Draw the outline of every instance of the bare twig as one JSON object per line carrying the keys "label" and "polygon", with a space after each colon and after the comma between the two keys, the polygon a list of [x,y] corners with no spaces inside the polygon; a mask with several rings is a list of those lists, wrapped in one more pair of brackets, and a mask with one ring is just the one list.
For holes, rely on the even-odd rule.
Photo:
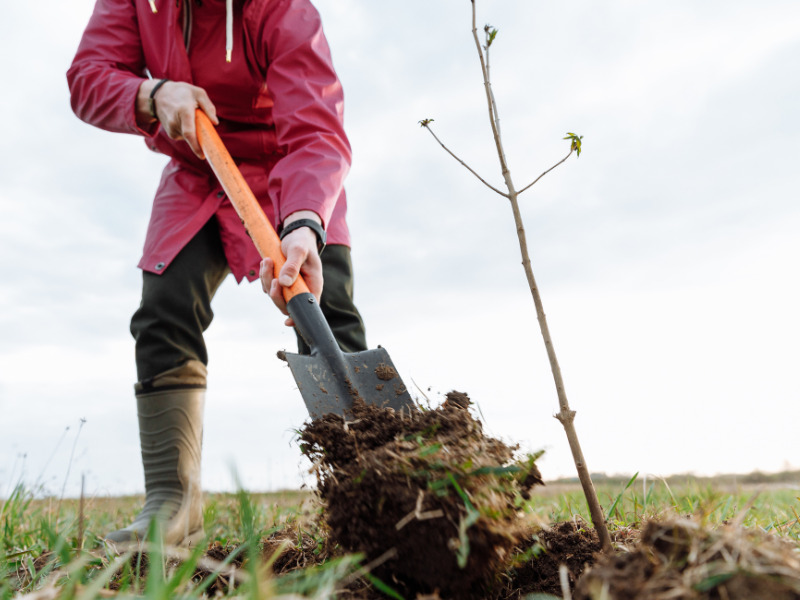
{"label": "bare twig", "polygon": [[440,140],[432,130],[429,124],[430,119],[425,119],[419,123],[428,130],[434,138],[442,147],[446,151],[483,183],[493,191],[505,197],[509,196],[487,182],[466,163],[455,154]]}
{"label": "bare twig", "polygon": [[[492,33],[492,29],[488,24],[484,28],[486,42],[485,49],[487,78],[490,78],[491,69],[490,62],[490,50],[491,44],[497,32]],[[499,110],[493,91],[490,85],[489,92],[491,99],[491,104],[494,115],[494,120],[496,127],[497,135],[501,137]],[[476,26],[473,18],[473,28]]]}
{"label": "bare twig", "polygon": [[[475,0],[471,0],[472,4],[472,30],[473,36],[480,60],[481,68],[484,78],[484,85],[489,113],[491,126],[497,149],[503,175],[506,181],[507,187],[509,183],[507,163],[501,141],[499,129],[499,119],[496,112],[496,105],[494,99],[485,58],[478,36],[476,22],[476,13]],[[513,193],[513,185],[509,188],[509,193]]]}
{"label": "bare twig", "polygon": [[551,171],[563,163],[571,156],[574,151],[574,147],[571,147],[570,152],[561,160],[538,176],[534,181],[517,192],[517,195],[520,195],[535,184],[543,177]]}

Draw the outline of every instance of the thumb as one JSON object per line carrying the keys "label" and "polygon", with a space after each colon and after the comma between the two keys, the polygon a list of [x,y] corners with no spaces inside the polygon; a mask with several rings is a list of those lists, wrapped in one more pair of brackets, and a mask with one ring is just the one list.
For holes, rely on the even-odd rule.
{"label": "thumb", "polygon": [[219,121],[216,113],[216,109],[214,105],[204,91],[197,97],[198,104],[205,114],[207,115],[214,125],[219,125]]}
{"label": "thumb", "polygon": [[295,281],[299,275],[301,266],[304,258],[302,250],[296,247],[289,250],[285,263],[280,272],[278,280],[280,284],[285,287],[291,286]]}

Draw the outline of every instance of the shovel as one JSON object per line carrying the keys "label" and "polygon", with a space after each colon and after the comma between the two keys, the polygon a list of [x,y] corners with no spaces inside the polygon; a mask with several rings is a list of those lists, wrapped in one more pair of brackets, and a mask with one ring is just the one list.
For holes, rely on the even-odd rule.
{"label": "shovel", "polygon": [[[385,349],[380,348],[353,353],[344,353],[339,347],[315,297],[311,294],[301,275],[292,286],[282,288],[289,314],[295,324],[296,329],[311,349],[310,356],[284,352],[278,354],[287,361],[312,420],[332,412],[343,416],[358,398],[369,404],[390,407],[396,410],[411,410],[415,405]],[[262,258],[269,257],[275,262],[275,277],[285,263],[279,238],[207,116],[199,108],[196,112],[196,128],[199,143],[212,169],[238,214]]]}

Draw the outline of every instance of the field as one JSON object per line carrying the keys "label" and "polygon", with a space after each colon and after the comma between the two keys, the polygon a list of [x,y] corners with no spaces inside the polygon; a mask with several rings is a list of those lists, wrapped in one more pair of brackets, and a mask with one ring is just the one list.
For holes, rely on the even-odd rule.
{"label": "field", "polygon": [[[293,491],[267,494],[208,494],[204,505],[207,542],[190,551],[165,548],[151,542],[147,554],[129,553],[117,557],[98,537],[132,518],[143,500],[139,498],[38,499],[20,485],[0,506],[0,598],[195,598],[219,596],[242,598],[408,598],[391,578],[378,579],[359,556],[345,553],[331,542],[327,528],[320,522],[321,506],[314,493]],[[712,546],[715,553],[690,591],[676,598],[800,598],[800,572],[796,566],[800,551],[800,471],[770,476],[757,474],[706,479],[675,477],[665,480],[640,477],[597,478],[597,487],[617,549],[615,570],[625,573],[628,590],[638,575],[655,566],[652,556],[647,566],[621,564],[636,557],[644,534],[663,543],[653,545],[649,554],[682,563],[677,570],[685,580],[690,574],[687,565]],[[586,507],[577,483],[562,480],[538,487],[519,511],[531,525],[531,535],[519,546],[485,598],[568,598],[570,593],[561,591],[560,579],[569,581],[575,598],[659,598],[658,590],[625,596],[612,581],[574,586],[586,562],[595,563],[594,552],[599,548],[587,523]],[[702,595],[731,583],[743,572],[751,583],[762,573],[770,582],[783,578],[784,588],[738,596],[734,593]],[[680,543],[687,543],[687,555],[680,555]],[[768,559],[781,562],[771,572]],[[418,598],[438,598],[436,593]],[[665,551],[664,539],[672,543]]]}

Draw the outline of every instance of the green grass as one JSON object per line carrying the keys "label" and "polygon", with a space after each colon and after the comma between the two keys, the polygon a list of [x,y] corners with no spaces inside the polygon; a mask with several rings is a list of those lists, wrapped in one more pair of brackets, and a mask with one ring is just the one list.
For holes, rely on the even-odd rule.
{"label": "green grass", "polygon": [[[19,485],[7,500],[0,501],[0,600],[56,587],[58,599],[86,599],[106,597],[111,593],[118,598],[141,596],[149,598],[200,598],[220,575],[229,578],[234,560],[247,556],[261,556],[261,539],[288,528],[306,533],[314,529],[307,505],[311,494],[292,491],[272,494],[214,494],[207,498],[204,514],[207,538],[205,543],[179,555],[165,549],[153,533],[146,557],[130,552],[118,557],[102,543],[101,535],[126,523],[136,514],[143,500],[139,497],[108,498],[85,501],[84,520],[80,515],[80,504],[78,500],[34,499],[30,491]],[[268,575],[269,561],[247,560],[235,569],[238,585],[230,596],[238,598],[271,598],[290,593],[300,593],[310,598],[330,598],[334,585],[358,569],[358,557],[346,557],[326,564],[302,577],[272,577]],[[208,565],[209,560],[202,557],[208,546],[215,543],[220,548],[239,550],[221,562]],[[195,570],[202,564],[210,575],[201,581],[196,581]],[[309,522],[304,530],[296,525],[301,519]]]}
{"label": "green grass", "polygon": [[[342,582],[359,576],[359,557],[330,558],[323,565],[277,577],[270,575],[269,562],[241,559],[261,555],[261,541],[272,534],[290,532],[296,539],[287,541],[321,552],[326,544],[324,534],[316,528],[313,518],[318,509],[305,492],[286,492],[270,494],[208,494],[204,515],[207,543],[177,558],[163,552],[158,540],[152,540],[147,558],[130,554],[117,557],[101,544],[100,536],[126,523],[137,511],[143,499],[138,497],[86,499],[82,519],[79,500],[35,499],[30,491],[19,485],[7,500],[0,500],[0,600],[8,600],[37,592],[43,597],[83,600],[106,597],[201,598],[215,587],[231,598],[276,598],[289,594],[309,598],[328,598]],[[796,483],[758,485],[686,478],[672,482],[635,477],[601,481],[596,487],[612,532],[639,528],[646,519],[676,515],[695,515],[709,528],[736,519],[746,526],[770,532],[800,544],[800,491]],[[588,522],[589,514],[579,484],[558,481],[538,490],[524,509],[542,522],[551,523],[581,517]],[[238,554],[230,554],[223,562],[209,564],[202,556],[209,545],[238,550]],[[238,585],[234,588],[219,583],[230,579],[233,568]],[[206,570],[205,580],[195,576],[199,565]],[[394,597],[391,588],[385,588],[386,597]],[[372,582],[380,590],[383,583]]]}
{"label": "green grass", "polygon": [[[725,479],[716,480],[712,478],[698,479],[682,477],[673,481],[638,477],[598,483],[596,489],[611,529],[638,528],[644,520],[672,515],[691,515],[699,518],[701,523],[710,527],[735,520],[747,527],[758,528],[800,543],[800,476],[792,473],[792,481],[783,483],[733,483]],[[540,490],[528,505],[528,510],[546,522],[563,521],[578,516],[589,522],[589,513],[580,486],[572,482],[552,484]]]}

